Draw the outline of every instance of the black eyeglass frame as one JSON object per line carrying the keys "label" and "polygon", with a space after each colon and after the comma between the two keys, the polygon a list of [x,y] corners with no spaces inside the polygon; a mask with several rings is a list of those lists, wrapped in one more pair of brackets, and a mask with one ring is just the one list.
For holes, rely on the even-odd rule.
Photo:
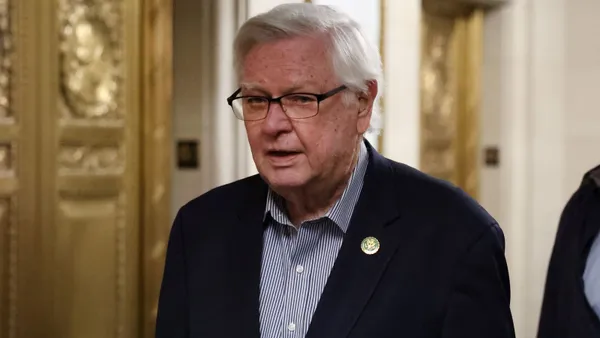
{"label": "black eyeglass frame", "polygon": [[[324,93],[319,94],[302,92],[297,92],[285,94],[275,98],[265,96],[253,95],[242,96],[236,97],[241,92],[242,88],[238,88],[232,95],[227,98],[227,102],[230,107],[234,109],[232,104],[234,100],[238,99],[249,98],[259,98],[266,99],[268,103],[265,115],[262,118],[249,120],[241,119],[244,121],[257,121],[266,118],[270,109],[271,103],[279,103],[282,108],[283,108],[281,101],[283,98],[294,95],[309,95],[314,96],[317,100],[317,109],[315,114],[310,116],[298,118],[293,119],[304,119],[313,117],[319,114],[320,102],[321,102],[333,96],[346,89],[347,89],[347,85],[342,85]],[[238,116],[236,115],[234,110],[234,115]],[[285,114],[285,108],[284,111]]]}

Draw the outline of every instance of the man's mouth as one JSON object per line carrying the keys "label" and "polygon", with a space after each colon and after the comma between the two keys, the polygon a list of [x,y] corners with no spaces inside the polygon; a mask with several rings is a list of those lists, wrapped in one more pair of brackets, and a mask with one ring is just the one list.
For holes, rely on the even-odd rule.
{"label": "man's mouth", "polygon": [[276,150],[272,150],[274,151],[269,151],[268,154],[269,156],[278,157],[284,157],[296,155],[301,153],[298,151],[294,151]]}

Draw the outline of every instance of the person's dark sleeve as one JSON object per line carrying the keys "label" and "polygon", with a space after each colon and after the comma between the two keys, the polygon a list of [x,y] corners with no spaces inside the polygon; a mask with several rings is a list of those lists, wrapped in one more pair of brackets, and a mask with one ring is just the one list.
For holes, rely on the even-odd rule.
{"label": "person's dark sleeve", "polygon": [[183,222],[181,212],[179,212],[172,227],[168,244],[165,266],[159,299],[156,329],[156,338],[188,338],[188,313],[185,253],[182,226]]}
{"label": "person's dark sleeve", "polygon": [[498,226],[494,225],[484,232],[471,246],[462,260],[457,266],[451,295],[447,307],[441,337],[446,338],[515,338],[514,326],[510,309],[510,291],[508,271],[503,246],[504,241],[502,232]]}

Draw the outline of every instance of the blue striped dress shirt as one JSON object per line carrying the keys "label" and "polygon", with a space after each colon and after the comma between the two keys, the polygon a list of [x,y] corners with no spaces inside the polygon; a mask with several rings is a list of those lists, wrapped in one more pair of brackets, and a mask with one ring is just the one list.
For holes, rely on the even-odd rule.
{"label": "blue striped dress shirt", "polygon": [[279,338],[283,337],[300,338],[305,336],[321,295],[338,254],[352,214],[362,189],[368,158],[366,146],[361,142],[358,162],[342,195],[324,217],[303,222],[298,229],[293,226],[286,213],[282,198],[271,191],[268,192],[265,214],[265,223],[260,290],[260,325],[262,338]]}
{"label": "blue striped dress shirt", "polygon": [[600,318],[600,235],[597,235],[592,245],[586,261],[583,278],[584,284],[584,291],[588,302],[598,318]]}

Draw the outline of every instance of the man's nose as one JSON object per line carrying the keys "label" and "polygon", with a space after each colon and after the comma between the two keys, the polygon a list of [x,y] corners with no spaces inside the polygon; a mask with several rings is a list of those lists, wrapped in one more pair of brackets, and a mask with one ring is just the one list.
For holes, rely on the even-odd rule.
{"label": "man's nose", "polygon": [[283,132],[289,131],[292,129],[292,125],[290,119],[286,114],[280,102],[271,102],[269,109],[265,118],[263,122],[263,129],[266,133],[273,134],[277,134]]}

